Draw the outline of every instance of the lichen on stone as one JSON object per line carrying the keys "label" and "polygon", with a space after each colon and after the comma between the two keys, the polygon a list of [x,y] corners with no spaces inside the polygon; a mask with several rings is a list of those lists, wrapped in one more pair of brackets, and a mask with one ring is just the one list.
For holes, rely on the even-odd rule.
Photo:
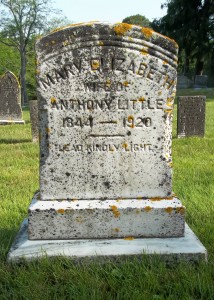
{"label": "lichen on stone", "polygon": [[154,31],[150,28],[144,27],[143,26],[142,30],[141,30],[144,36],[149,39],[152,35]]}
{"label": "lichen on stone", "polygon": [[112,205],[110,205],[110,207],[115,217],[118,218],[120,215],[120,213],[117,207],[118,206]]}
{"label": "lichen on stone", "polygon": [[65,212],[65,210],[63,209],[59,209],[58,208],[57,213],[62,214],[66,213]]}
{"label": "lichen on stone", "polygon": [[127,236],[129,237],[125,237],[124,240],[134,240],[135,238],[131,236]]}
{"label": "lichen on stone", "polygon": [[172,207],[168,207],[164,210],[168,213],[172,213],[173,209]]}
{"label": "lichen on stone", "polygon": [[147,207],[144,207],[144,211],[146,212],[150,212],[152,209],[153,208],[149,206],[145,206]]}
{"label": "lichen on stone", "polygon": [[121,35],[121,36],[126,34],[128,30],[129,31],[132,27],[132,25],[130,24],[124,23],[120,23],[116,25],[115,25],[113,29],[114,29],[114,30],[117,35]]}

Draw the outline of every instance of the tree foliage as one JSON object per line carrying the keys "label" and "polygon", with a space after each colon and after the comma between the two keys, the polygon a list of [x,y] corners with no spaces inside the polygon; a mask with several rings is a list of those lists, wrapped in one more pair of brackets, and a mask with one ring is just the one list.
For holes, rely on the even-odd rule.
{"label": "tree foliage", "polygon": [[1,7],[0,14],[1,18],[0,29],[0,42],[5,45],[11,47],[15,49],[19,52],[20,60],[20,73],[19,77],[21,86],[22,104],[26,104],[28,99],[27,90],[26,75],[27,69],[28,55],[27,55],[29,51],[34,55],[32,47],[32,40],[36,35],[40,34],[49,28],[50,28],[50,18],[47,17],[60,14],[59,10],[54,10],[51,5],[51,0],[0,0]]}
{"label": "tree foliage", "polygon": [[[9,47],[6,45],[2,43],[0,43],[0,74],[2,74],[9,70],[15,74],[19,74],[20,66],[19,52],[15,48]],[[6,40],[3,42],[7,42],[7,38]]]}
{"label": "tree foliage", "polygon": [[151,27],[151,23],[145,16],[138,14],[137,15],[133,15],[125,18],[122,22],[125,23],[137,25],[139,25],[143,27]]}
{"label": "tree foliage", "polygon": [[204,63],[211,55],[213,50],[214,28],[214,0],[193,0],[189,1],[185,0],[168,0],[163,6],[167,6],[167,14],[159,20],[153,21],[153,27],[160,32],[173,38],[178,42],[180,49],[180,54],[184,52],[184,74],[189,72],[190,61],[195,61],[195,74],[201,75],[204,67]]}

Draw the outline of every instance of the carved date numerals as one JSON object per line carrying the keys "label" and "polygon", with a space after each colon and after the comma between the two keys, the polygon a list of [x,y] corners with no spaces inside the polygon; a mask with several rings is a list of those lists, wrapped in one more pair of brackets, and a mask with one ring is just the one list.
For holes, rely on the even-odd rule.
{"label": "carved date numerals", "polygon": [[93,126],[93,119],[90,115],[87,119],[83,119],[82,117],[77,117],[73,118],[69,117],[63,118],[63,127],[79,127],[84,128],[82,127],[88,126],[92,128]]}
{"label": "carved date numerals", "polygon": [[138,127],[136,128],[149,127],[153,124],[152,123],[151,118],[144,118],[140,117],[128,116],[129,117],[125,117],[123,121],[124,127],[128,127],[133,128]]}

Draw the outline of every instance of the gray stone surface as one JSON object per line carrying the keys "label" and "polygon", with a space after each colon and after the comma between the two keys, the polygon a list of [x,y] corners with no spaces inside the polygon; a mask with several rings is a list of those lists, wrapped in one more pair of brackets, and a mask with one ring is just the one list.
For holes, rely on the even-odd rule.
{"label": "gray stone surface", "polygon": [[177,77],[177,89],[184,89],[188,88],[193,87],[193,81],[186,76],[184,75],[180,75],[178,76]]}
{"label": "gray stone surface", "polygon": [[183,137],[198,136],[203,137],[205,132],[205,112],[206,96],[182,96],[178,97],[178,105],[177,128],[177,135],[179,138]]}
{"label": "gray stone surface", "polygon": [[16,77],[12,72],[8,71],[1,77],[0,78],[0,125],[4,125],[16,123],[19,124],[23,124],[25,123],[22,119],[21,101],[20,94],[20,87],[18,81]]}
{"label": "gray stone surface", "polygon": [[29,102],[30,114],[31,126],[32,138],[33,142],[38,142],[39,140],[39,123],[38,106],[38,100],[30,100]]}
{"label": "gray stone surface", "polygon": [[207,251],[188,226],[186,224],[185,235],[186,236],[178,238],[152,238],[134,239],[130,238],[124,239],[104,239],[98,240],[94,239],[78,240],[67,240],[55,241],[51,240],[33,241],[28,240],[27,227],[27,220],[25,220],[22,225],[17,237],[12,246],[7,258],[9,262],[16,263],[23,259],[32,260],[47,256],[51,257],[64,256],[76,260],[86,259],[89,260],[101,258],[103,262],[105,258],[109,261],[111,258],[130,257],[135,256],[141,258],[143,254],[152,255],[159,255],[163,259],[170,262],[182,261],[192,261],[207,260]]}
{"label": "gray stone surface", "polygon": [[129,199],[107,200],[96,200],[46,201],[38,200],[39,192],[35,196],[29,208],[28,214],[29,226],[28,230],[29,234],[29,239],[54,239],[58,240],[63,239],[79,239],[84,238],[88,239],[113,238],[125,237],[129,236],[136,237],[179,237],[184,235],[185,219],[185,208],[175,196],[168,199]]}
{"label": "gray stone surface", "polygon": [[89,24],[69,26],[46,36],[37,42],[36,48],[37,54],[37,73],[39,105],[41,120],[41,158],[40,181],[41,200],[90,199],[108,199],[150,197],[170,197],[172,193],[171,150],[171,128],[172,108],[175,94],[177,55],[177,43],[147,28],[125,24],[115,24],[91,23]]}
{"label": "gray stone surface", "polygon": [[195,76],[195,80],[194,87],[197,88],[206,88],[207,86],[208,80],[208,76],[206,75],[197,75]]}

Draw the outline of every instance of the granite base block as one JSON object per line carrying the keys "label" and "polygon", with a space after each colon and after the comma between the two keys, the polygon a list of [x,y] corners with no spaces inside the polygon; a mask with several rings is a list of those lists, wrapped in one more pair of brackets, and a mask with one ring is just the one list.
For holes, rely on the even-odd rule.
{"label": "granite base block", "polygon": [[29,208],[28,214],[29,226],[29,239],[34,240],[84,239],[107,238],[142,237],[180,237],[184,235],[185,221],[185,209],[179,200],[175,197],[168,199],[156,200],[146,199],[106,200],[84,200],[46,201],[37,200],[39,194],[36,194]]}
{"label": "granite base block", "polygon": [[101,259],[101,261],[120,258],[121,257],[131,257],[135,256],[141,258],[142,254],[151,255],[159,255],[161,259],[171,262],[184,261],[192,261],[207,260],[207,252],[205,248],[186,223],[184,237],[174,238],[140,238],[129,240],[131,239],[102,239],[68,240],[53,240],[33,241],[28,239],[27,227],[28,227],[27,219],[25,219],[21,226],[21,228],[8,254],[7,260],[14,263],[19,262],[23,259],[28,260],[34,260],[45,256],[52,257],[57,257],[62,256],[73,259],[78,261],[82,259]]}

